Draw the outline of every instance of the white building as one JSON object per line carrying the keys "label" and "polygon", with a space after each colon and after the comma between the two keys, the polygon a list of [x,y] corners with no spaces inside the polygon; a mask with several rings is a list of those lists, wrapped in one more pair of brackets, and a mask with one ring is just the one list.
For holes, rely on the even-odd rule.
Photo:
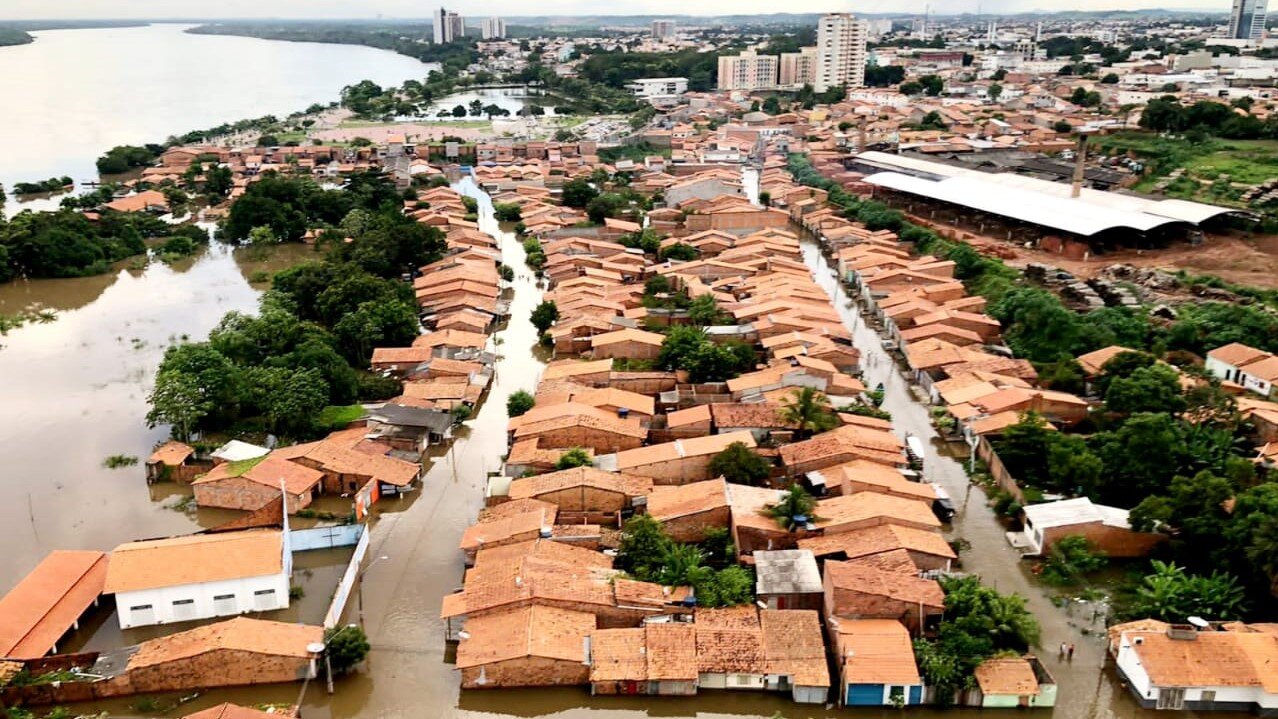
{"label": "white building", "polygon": [[121,629],[288,608],[292,560],[286,523],[285,530],[250,530],[205,534],[126,543],[115,548],[110,556],[103,593],[114,595]]}
{"label": "white building", "polygon": [[637,97],[648,100],[670,98],[676,97],[686,92],[688,88],[688,79],[681,77],[669,77],[665,78],[640,78],[628,83],[626,87]]}
{"label": "white building", "polygon": [[1268,397],[1274,394],[1274,388],[1278,381],[1278,357],[1264,351],[1239,343],[1233,343],[1216,348],[1208,352],[1205,364],[1205,369],[1219,379],[1236,383],[1255,393]]}
{"label": "white building", "polygon": [[654,39],[661,40],[669,40],[674,38],[677,32],[675,20],[654,20],[651,24],[651,34]]}
{"label": "white building", "polygon": [[718,60],[718,86],[721,91],[774,89],[777,85],[778,69],[778,57],[774,55],[759,55],[755,50],[746,50],[735,56],[721,55]]}
{"label": "white building", "polygon": [[464,37],[464,20],[459,14],[448,11],[442,7],[432,15],[433,37],[435,43],[440,44],[452,42]]}
{"label": "white building", "polygon": [[1267,0],[1233,0],[1228,33],[1228,37],[1232,39],[1242,39],[1254,43],[1263,40],[1267,13]]}
{"label": "white building", "polygon": [[796,89],[806,84],[815,84],[819,58],[817,46],[800,48],[799,52],[787,53],[781,53],[779,58],[778,79],[779,88]]}
{"label": "white building", "polygon": [[832,87],[843,86],[850,89],[864,86],[867,33],[865,23],[846,13],[824,15],[818,23],[817,36],[817,60],[815,88],[820,93]]}
{"label": "white building", "polygon": [[507,36],[506,25],[504,19],[497,17],[491,17],[481,20],[481,39],[501,39]]}
{"label": "white building", "polygon": [[1171,710],[1255,712],[1268,717],[1278,710],[1278,673],[1273,666],[1278,657],[1278,635],[1258,627],[1243,625],[1227,631],[1198,630],[1191,626],[1178,626],[1145,620],[1111,628],[1111,648],[1117,669],[1140,704],[1146,708]]}

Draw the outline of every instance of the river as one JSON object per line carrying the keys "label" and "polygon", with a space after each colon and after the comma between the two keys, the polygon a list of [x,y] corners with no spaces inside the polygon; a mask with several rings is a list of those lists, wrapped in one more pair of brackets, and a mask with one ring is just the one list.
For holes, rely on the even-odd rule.
{"label": "river", "polygon": [[[10,191],[14,183],[67,175],[79,182],[96,178],[95,159],[114,145],[163,142],[168,136],[268,114],[283,116],[317,103],[326,105],[337,99],[342,87],[368,78],[382,85],[397,85],[408,79],[424,79],[434,65],[387,51],[358,46],[274,41],[242,37],[188,34],[182,31],[191,25],[159,24],[142,27],[37,31],[33,44],[0,48],[0,96],[6,101],[0,120],[0,182]],[[11,215],[24,207],[11,196],[5,210]]]}

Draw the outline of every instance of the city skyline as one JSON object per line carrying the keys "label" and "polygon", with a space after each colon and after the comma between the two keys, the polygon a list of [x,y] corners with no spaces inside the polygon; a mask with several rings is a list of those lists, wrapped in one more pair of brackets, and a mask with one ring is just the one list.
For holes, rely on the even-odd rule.
{"label": "city skyline", "polygon": [[[428,19],[431,13],[418,3],[407,0],[372,0],[368,2],[349,0],[320,0],[307,4],[305,12],[300,12],[296,4],[282,0],[227,0],[214,6],[199,6],[177,0],[68,0],[52,5],[42,0],[10,0],[0,12],[0,20],[199,18],[274,19],[295,19],[314,18],[337,19]],[[539,16],[669,15],[673,17],[693,17],[719,14],[728,15],[773,14],[776,6],[766,3],[742,3],[729,0],[712,0],[699,4],[697,15],[687,15],[686,5],[668,0],[646,0],[626,6],[622,13],[616,7],[578,0],[557,0],[538,6]],[[918,0],[902,4],[892,10],[901,14],[921,14],[928,9],[935,15],[974,13],[991,14],[1048,13],[1061,11],[1040,0]],[[1111,11],[1162,10],[1229,14],[1232,6],[1227,2],[1205,3],[1201,0],[1079,0],[1068,9],[1075,11]],[[462,15],[497,15],[509,17],[529,16],[527,5],[507,0],[500,0],[480,8],[461,7],[456,10]],[[847,8],[821,0],[800,0],[785,7],[788,13],[865,12],[860,8]]]}

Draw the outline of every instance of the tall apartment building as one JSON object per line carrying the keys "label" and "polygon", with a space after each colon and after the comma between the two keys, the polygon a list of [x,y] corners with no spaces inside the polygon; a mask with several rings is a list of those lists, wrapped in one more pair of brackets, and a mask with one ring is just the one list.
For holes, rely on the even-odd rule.
{"label": "tall apartment building", "polygon": [[783,89],[800,88],[807,83],[815,86],[819,55],[816,46],[800,48],[799,52],[787,53],[781,53],[779,57],[778,86]]}
{"label": "tall apartment building", "polygon": [[506,37],[506,26],[503,18],[496,17],[491,17],[481,20],[481,39],[501,39]]}
{"label": "tall apartment building", "polygon": [[432,15],[433,39],[436,44],[449,43],[464,37],[464,24],[463,19],[459,14],[448,11],[442,7]]}
{"label": "tall apartment building", "polygon": [[718,60],[718,86],[720,90],[752,90],[773,89],[777,88],[778,68],[778,57],[774,55],[759,55],[755,50],[746,50],[735,56],[720,56]]}
{"label": "tall apartment building", "polygon": [[651,34],[654,39],[662,40],[673,39],[676,34],[676,23],[672,20],[654,20],[651,24]]}
{"label": "tall apartment building", "polygon": [[817,38],[817,51],[818,57],[814,87],[819,92],[841,85],[849,89],[863,87],[865,71],[867,32],[865,23],[846,13],[824,15],[818,23]]}
{"label": "tall apartment building", "polygon": [[1228,37],[1234,39],[1243,39],[1258,42],[1263,39],[1267,10],[1267,0],[1233,0],[1228,33]]}

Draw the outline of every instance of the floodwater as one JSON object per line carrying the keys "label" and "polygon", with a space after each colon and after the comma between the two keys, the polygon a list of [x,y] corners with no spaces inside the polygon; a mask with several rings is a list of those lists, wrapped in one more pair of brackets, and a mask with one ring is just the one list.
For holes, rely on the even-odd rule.
{"label": "floodwater", "polygon": [[109,470],[102,463],[110,455],[129,455],[143,460],[168,431],[145,427],[146,394],[165,348],[183,337],[203,339],[227,311],[255,311],[260,291],[247,280],[257,272],[278,270],[310,255],[310,247],[299,245],[276,247],[259,260],[247,260],[245,252],[215,243],[199,255],[171,265],[155,262],[138,271],[120,267],[114,273],[86,278],[23,281],[0,284],[0,313],[11,314],[33,305],[56,311],[54,322],[28,324],[0,337],[0,466],[0,523],[7,529],[0,561],[0,590],[6,591],[52,549],[108,549],[125,540],[187,532],[224,521],[237,514],[204,510],[189,513],[170,508],[191,491],[171,485],[146,485],[142,465]]}
{"label": "floodwater", "polygon": [[[342,87],[368,78],[382,85],[397,85],[408,79],[424,79],[432,67],[407,56],[360,46],[272,41],[240,37],[186,34],[187,25],[160,24],[141,27],[37,31],[35,43],[0,48],[0,96],[5,100],[0,119],[0,183],[10,190],[14,182],[68,175],[78,182],[97,178],[94,160],[112,146],[163,142],[168,136],[209,128],[226,122],[272,114],[283,116],[318,102],[325,105],[337,99]],[[11,215],[25,207],[46,208],[53,202],[17,203],[11,195],[6,210]]]}

